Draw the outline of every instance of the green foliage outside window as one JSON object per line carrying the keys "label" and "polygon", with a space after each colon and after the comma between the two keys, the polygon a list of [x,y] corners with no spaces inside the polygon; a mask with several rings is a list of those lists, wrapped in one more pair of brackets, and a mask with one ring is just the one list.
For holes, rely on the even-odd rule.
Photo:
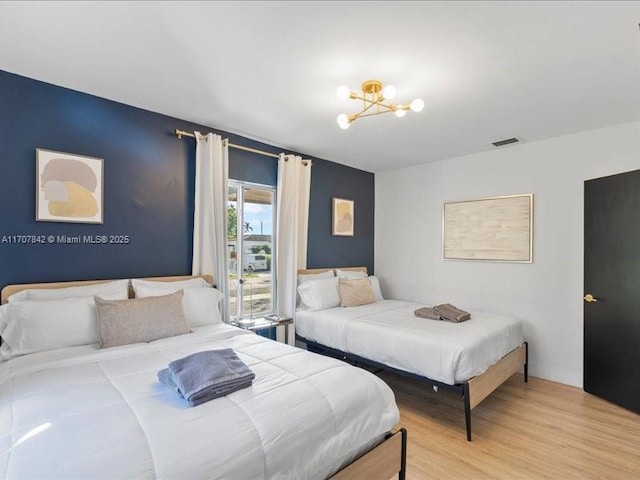
{"label": "green foliage outside window", "polygon": [[[227,216],[227,223],[228,239],[236,239],[237,235],[237,211],[234,205],[228,205]],[[249,222],[244,222],[244,233],[248,233],[253,231],[253,227],[251,226]]]}

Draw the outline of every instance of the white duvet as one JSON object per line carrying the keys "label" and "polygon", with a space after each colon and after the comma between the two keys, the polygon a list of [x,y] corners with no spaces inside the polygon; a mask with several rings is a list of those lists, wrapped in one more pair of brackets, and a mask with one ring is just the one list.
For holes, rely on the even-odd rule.
{"label": "white duvet", "polygon": [[[153,342],[100,350],[93,346],[76,347],[23,356],[0,364],[0,478],[169,479],[318,479],[327,477],[376,442],[397,423],[399,416],[392,391],[375,376],[341,362],[268,340],[249,332],[224,325],[197,328],[195,333]],[[195,352],[218,347],[232,347],[256,375],[253,386],[194,408],[158,381],[155,374],[172,360]]]}
{"label": "white duvet", "polygon": [[459,323],[419,318],[413,312],[424,304],[391,300],[383,300],[367,305],[346,308],[340,307],[317,311],[299,310],[296,314],[296,333],[305,338],[330,347],[451,385],[466,381],[475,376],[484,373],[492,364],[523,343],[523,331],[521,322],[515,318],[491,313],[471,311],[471,320]]}

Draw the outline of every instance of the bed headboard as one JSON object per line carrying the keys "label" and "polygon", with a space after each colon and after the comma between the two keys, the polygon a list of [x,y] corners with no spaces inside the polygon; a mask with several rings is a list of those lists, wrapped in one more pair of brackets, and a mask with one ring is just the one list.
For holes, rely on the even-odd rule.
{"label": "bed headboard", "polygon": [[[53,289],[96,284],[111,282],[118,279],[110,279],[106,280],[97,280],[75,281],[48,283],[20,284],[8,285],[3,288],[0,295],[0,304],[6,304],[10,296],[27,289]],[[213,277],[210,275],[187,275],[185,276],[151,277],[141,278],[145,280],[158,281],[175,281],[184,280],[192,278],[203,278],[213,286]],[[134,295],[132,286],[130,281],[129,288],[129,298],[133,298]]]}
{"label": "bed headboard", "polygon": [[298,274],[312,274],[323,273],[327,271],[333,270],[335,275],[335,270],[356,271],[361,271],[367,273],[367,266],[358,266],[356,267],[332,267],[312,269],[302,269],[297,271]]}

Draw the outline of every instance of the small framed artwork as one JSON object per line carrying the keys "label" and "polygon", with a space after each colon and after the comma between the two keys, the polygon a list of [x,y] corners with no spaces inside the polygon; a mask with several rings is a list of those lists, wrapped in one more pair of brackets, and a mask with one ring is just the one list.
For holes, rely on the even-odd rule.
{"label": "small framed artwork", "polygon": [[354,236],[354,201],[352,200],[337,198],[335,196],[332,200],[332,235],[339,236]]}
{"label": "small framed artwork", "polygon": [[445,259],[479,260],[490,261],[531,263],[533,259],[533,193],[444,203],[443,214],[443,255]]}
{"label": "small framed artwork", "polygon": [[36,149],[36,221],[91,223],[99,224],[103,223],[103,159],[40,149]]}

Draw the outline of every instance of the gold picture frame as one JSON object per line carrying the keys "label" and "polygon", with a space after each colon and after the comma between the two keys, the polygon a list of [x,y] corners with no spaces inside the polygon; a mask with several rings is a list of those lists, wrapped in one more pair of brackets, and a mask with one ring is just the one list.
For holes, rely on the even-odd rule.
{"label": "gold picture frame", "polygon": [[97,158],[42,149],[36,149],[36,221],[102,224],[104,219],[103,212],[103,195],[104,185],[103,181],[104,159]]}
{"label": "gold picture frame", "polygon": [[443,206],[443,259],[479,260],[503,262],[532,263],[533,259],[533,194],[522,194],[463,201],[445,202]]}
{"label": "gold picture frame", "polygon": [[354,200],[332,197],[332,235],[337,236],[354,236]]}

